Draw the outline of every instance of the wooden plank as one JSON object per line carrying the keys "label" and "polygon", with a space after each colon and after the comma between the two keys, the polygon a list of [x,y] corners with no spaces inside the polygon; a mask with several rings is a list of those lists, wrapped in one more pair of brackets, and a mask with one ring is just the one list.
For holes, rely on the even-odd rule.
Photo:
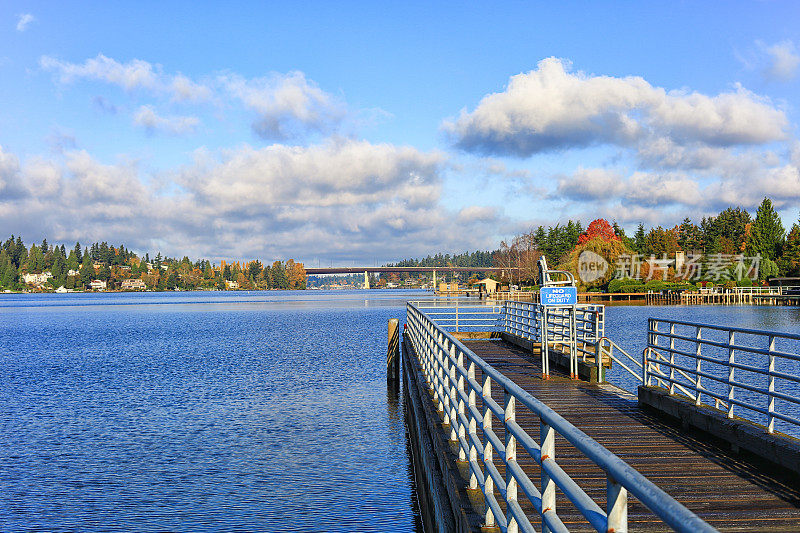
{"label": "wooden plank", "polygon": [[[721,531],[800,531],[800,482],[792,476],[749,461],[730,451],[725,445],[684,430],[680,427],[649,412],[640,410],[633,396],[612,386],[574,381],[551,369],[551,380],[541,380],[540,356],[499,340],[464,341],[475,353],[590,436],[619,456],[680,502]],[[602,508],[605,502],[605,474],[559,436],[556,442],[556,460]],[[662,531],[668,529],[642,504],[631,497],[629,512],[630,529],[638,531]],[[590,531],[588,524],[563,496],[559,494],[557,504],[558,513],[571,530]],[[522,406],[517,405],[517,421],[530,435],[538,440],[539,418]],[[520,452],[517,460],[538,487],[540,469],[529,456]],[[521,507],[531,514],[533,524],[539,523],[530,503],[524,500]],[[504,438],[503,426],[495,420],[495,430],[500,438]],[[501,402],[502,391],[495,387],[492,398]],[[498,464],[499,471],[504,474],[502,464]]]}

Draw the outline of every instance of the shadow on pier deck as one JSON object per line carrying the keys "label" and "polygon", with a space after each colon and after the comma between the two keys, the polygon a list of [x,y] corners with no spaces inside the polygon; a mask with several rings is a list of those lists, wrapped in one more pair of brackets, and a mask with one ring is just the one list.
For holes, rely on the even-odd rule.
{"label": "shadow on pier deck", "polygon": [[[734,453],[726,443],[682,427],[678,422],[640,408],[635,396],[610,385],[571,380],[565,375],[551,369],[551,380],[542,380],[539,358],[524,350],[499,339],[485,340],[464,340],[465,345],[476,354],[618,456],[704,520],[721,531],[800,531],[800,482],[796,475],[779,471],[772,465],[745,453]],[[597,501],[603,501],[606,489],[606,474],[563,439],[558,437],[556,445],[557,462]],[[669,528],[631,496],[628,513],[630,531],[663,531]],[[555,506],[565,525],[572,531],[595,531],[560,493]],[[516,419],[531,435],[538,434],[539,418],[520,409]],[[529,458],[522,466],[532,480],[540,476],[539,466]],[[535,511],[530,507],[525,513],[534,517]],[[500,427],[498,437],[504,438]]]}

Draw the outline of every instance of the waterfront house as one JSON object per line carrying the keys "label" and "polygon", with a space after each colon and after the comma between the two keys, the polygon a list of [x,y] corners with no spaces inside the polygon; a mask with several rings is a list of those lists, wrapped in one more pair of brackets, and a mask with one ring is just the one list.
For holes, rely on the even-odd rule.
{"label": "waterfront house", "polygon": [[47,271],[39,274],[23,274],[23,282],[26,284],[31,284],[35,286],[40,286],[46,283],[49,279],[53,277],[51,272]]}
{"label": "waterfront house", "polygon": [[229,289],[234,289],[234,290],[239,288],[239,285],[237,281],[227,281],[226,279],[226,287]]}
{"label": "waterfront house", "polygon": [[145,282],[140,279],[126,279],[122,281],[121,288],[123,290],[144,290],[147,288]]}
{"label": "waterfront house", "polygon": [[106,290],[107,288],[107,283],[106,281],[98,280],[94,280],[90,282],[90,288],[93,290]]}

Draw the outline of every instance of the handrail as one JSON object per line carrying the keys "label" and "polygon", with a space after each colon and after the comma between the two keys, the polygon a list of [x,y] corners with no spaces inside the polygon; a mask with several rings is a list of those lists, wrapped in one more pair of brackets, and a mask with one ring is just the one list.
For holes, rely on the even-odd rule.
{"label": "handrail", "polygon": [[[795,350],[799,347],[800,335],[796,334],[651,318],[648,321],[648,344],[642,355],[644,384],[649,386],[654,380],[674,394],[676,389],[700,406],[704,396],[713,399],[717,408],[722,404],[727,417],[734,418],[735,405],[762,416],[766,419],[744,416],[757,424],[764,421],[767,433],[775,433],[775,420],[781,420],[796,428],[800,426],[800,419],[792,413],[778,411],[775,400],[800,405],[800,396],[797,392],[800,379],[797,370],[798,355],[777,348],[778,342],[793,343]],[[751,378],[746,381],[735,379],[737,370],[761,376],[766,386],[761,386]],[[790,372],[780,371],[778,363],[790,367]],[[725,339],[708,338],[713,332]],[[743,336],[752,342],[740,342]],[[669,372],[661,371],[664,366]]]}
{"label": "handrail", "polygon": [[[469,487],[482,490],[485,502],[484,519],[486,527],[498,527],[502,532],[533,531],[533,526],[519,505],[520,489],[531,503],[541,518],[542,526],[550,531],[568,531],[556,513],[556,488],[560,489],[597,531],[627,531],[627,497],[628,491],[673,529],[683,532],[716,531],[633,468],[478,356],[413,304],[407,304],[407,332],[443,420],[450,428],[450,440],[458,444],[458,458],[469,465]],[[555,461],[556,432],[606,473],[607,478],[606,509],[601,509]],[[517,404],[527,408],[541,420],[540,438],[538,442],[516,422]],[[521,468],[516,456],[521,451],[528,454],[541,468],[541,485],[538,489]],[[502,386],[503,401],[501,406],[492,397],[492,383]],[[505,440],[501,441],[493,427],[495,418],[504,427]],[[501,476],[495,464],[495,453],[505,466],[505,477]],[[497,493],[505,501],[506,513],[502,513],[497,497]]]}

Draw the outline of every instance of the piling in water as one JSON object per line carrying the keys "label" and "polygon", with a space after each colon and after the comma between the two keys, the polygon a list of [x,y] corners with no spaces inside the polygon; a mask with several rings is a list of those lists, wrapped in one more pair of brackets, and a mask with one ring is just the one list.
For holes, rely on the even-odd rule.
{"label": "piling in water", "polygon": [[399,320],[395,318],[388,320],[388,337],[387,360],[387,382],[391,385],[399,385]]}

